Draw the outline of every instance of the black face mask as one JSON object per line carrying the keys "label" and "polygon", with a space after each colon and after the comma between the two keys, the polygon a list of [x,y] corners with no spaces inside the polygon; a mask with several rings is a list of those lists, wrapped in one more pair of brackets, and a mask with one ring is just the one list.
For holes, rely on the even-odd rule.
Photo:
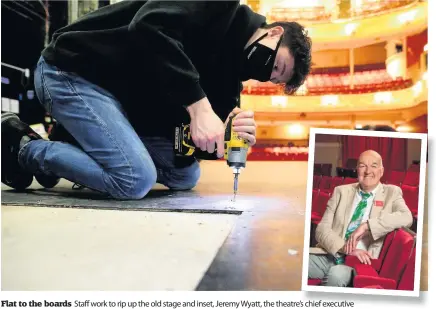
{"label": "black face mask", "polygon": [[258,42],[268,35],[268,32],[251,44],[244,51],[242,61],[242,77],[244,80],[253,79],[263,82],[269,81],[270,80],[276,56],[283,36],[280,39],[275,50],[274,50]]}

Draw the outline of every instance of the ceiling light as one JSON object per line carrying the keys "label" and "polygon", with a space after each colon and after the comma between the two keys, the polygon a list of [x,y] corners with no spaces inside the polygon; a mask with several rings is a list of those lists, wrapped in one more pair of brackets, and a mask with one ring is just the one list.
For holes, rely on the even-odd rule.
{"label": "ceiling light", "polygon": [[347,36],[350,36],[354,34],[357,27],[357,24],[355,23],[348,23],[350,24],[346,24],[344,29]]}
{"label": "ceiling light", "polygon": [[423,88],[422,81],[418,81],[415,85],[412,86],[412,89],[414,97],[418,97],[422,92]]}
{"label": "ceiling light", "polygon": [[404,24],[409,23],[413,21],[417,13],[417,10],[412,10],[401,14],[397,17],[400,22],[400,23]]}
{"label": "ceiling light", "polygon": [[404,54],[395,54],[386,59],[386,70],[392,79],[400,78],[405,76],[405,66],[406,68],[405,62],[405,58]]}
{"label": "ceiling light", "polygon": [[321,98],[321,105],[324,106],[335,106],[337,105],[339,100],[337,95],[323,95]]}
{"label": "ceiling light", "polygon": [[288,130],[289,135],[296,136],[303,134],[304,130],[304,127],[300,124],[294,124],[289,126],[287,132]]}
{"label": "ceiling light", "polygon": [[393,97],[391,92],[378,92],[374,94],[374,102],[377,104],[388,104],[392,102]]}
{"label": "ceiling light", "polygon": [[286,97],[288,96],[272,96],[271,98],[271,102],[272,106],[279,107],[286,107],[288,98]]}
{"label": "ceiling light", "polygon": [[412,131],[412,128],[409,126],[405,126],[405,125],[403,126],[399,126],[395,129],[399,132],[408,132]]}

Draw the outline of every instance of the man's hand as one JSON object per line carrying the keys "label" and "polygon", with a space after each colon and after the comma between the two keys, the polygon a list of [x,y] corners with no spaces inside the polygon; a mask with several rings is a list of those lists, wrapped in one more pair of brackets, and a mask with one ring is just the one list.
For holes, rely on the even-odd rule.
{"label": "man's hand", "polygon": [[364,264],[371,265],[371,261],[372,257],[369,252],[364,250],[358,249],[355,250],[348,255],[351,255],[356,256],[359,260],[360,262]]}
{"label": "man's hand", "polygon": [[225,128],[223,123],[213,110],[207,98],[204,98],[187,107],[187,109],[190,115],[191,121],[190,127],[192,139],[195,145],[203,151],[206,151],[212,153],[217,149],[217,155],[220,159],[224,154],[224,132]]}
{"label": "man's hand", "polygon": [[361,239],[369,234],[369,228],[368,223],[364,222],[366,223],[361,224],[350,236],[347,241],[345,247],[345,251],[348,255],[356,249],[357,244]]}
{"label": "man's hand", "polygon": [[254,118],[254,112],[250,111],[244,111],[237,107],[236,106],[230,114],[226,121],[226,126],[230,116],[236,116],[233,120],[233,130],[238,133],[239,136],[247,140],[250,146],[253,146],[256,142],[256,124]]}

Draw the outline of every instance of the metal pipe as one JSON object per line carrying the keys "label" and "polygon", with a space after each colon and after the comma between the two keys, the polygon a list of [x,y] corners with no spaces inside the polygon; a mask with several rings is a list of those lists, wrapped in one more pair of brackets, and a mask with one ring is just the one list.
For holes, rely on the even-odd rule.
{"label": "metal pipe", "polygon": [[15,70],[23,72],[27,78],[30,77],[30,70],[28,69],[24,69],[16,66],[1,62],[1,65],[12,69],[16,69]]}

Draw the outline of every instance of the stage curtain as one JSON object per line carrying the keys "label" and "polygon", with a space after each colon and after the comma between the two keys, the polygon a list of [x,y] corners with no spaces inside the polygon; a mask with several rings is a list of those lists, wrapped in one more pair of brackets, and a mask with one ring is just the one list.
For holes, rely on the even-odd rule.
{"label": "stage curtain", "polygon": [[407,169],[407,139],[401,138],[377,137],[351,136],[341,136],[342,158],[343,166],[345,167],[348,159],[358,159],[359,155],[366,150],[373,150],[377,152],[381,155],[385,169],[385,171],[394,170],[401,170],[403,171]]}

